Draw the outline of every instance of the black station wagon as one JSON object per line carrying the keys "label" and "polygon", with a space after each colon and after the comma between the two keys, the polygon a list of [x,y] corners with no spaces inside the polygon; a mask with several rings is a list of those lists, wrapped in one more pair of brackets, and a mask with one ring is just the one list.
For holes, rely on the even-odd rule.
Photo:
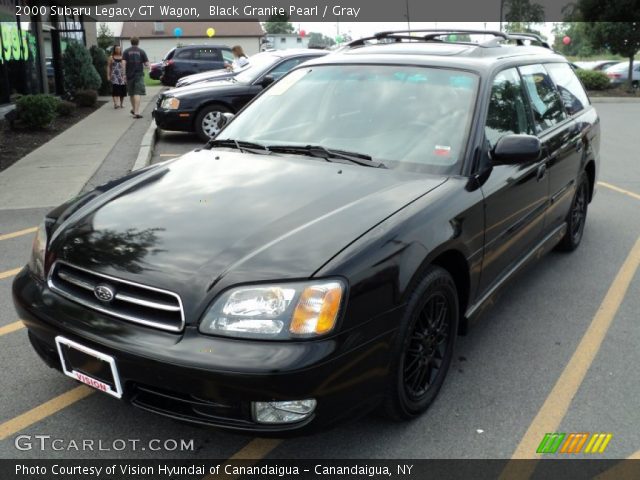
{"label": "black station wagon", "polygon": [[[407,32],[388,32],[350,43],[343,51],[301,65],[273,84],[234,117],[222,116],[222,131],[202,149],[140,171],[74,199],[50,212],[36,235],[31,262],[13,281],[14,301],[34,347],[47,364],[80,381],[153,412],[184,421],[258,433],[309,431],[378,407],[397,420],[418,416],[434,401],[450,365],[456,337],[485,310],[508,279],[551,248],[572,251],[580,244],[599,169],[599,119],[572,67],[535,37],[491,32],[422,31],[419,38]],[[479,42],[447,41],[449,33],[468,33]]]}

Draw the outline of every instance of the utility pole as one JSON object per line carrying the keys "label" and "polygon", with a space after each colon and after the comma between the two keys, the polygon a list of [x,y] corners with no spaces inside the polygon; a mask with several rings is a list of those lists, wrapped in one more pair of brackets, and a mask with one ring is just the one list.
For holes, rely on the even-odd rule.
{"label": "utility pole", "polygon": [[410,36],[411,34],[410,13],[409,10],[409,0],[407,0],[405,1],[406,7],[407,26],[407,29]]}

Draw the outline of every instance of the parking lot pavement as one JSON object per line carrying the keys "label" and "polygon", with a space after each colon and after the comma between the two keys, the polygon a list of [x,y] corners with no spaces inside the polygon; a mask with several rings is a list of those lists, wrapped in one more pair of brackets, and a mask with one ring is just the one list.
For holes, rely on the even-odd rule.
{"label": "parking lot pavement", "polygon": [[[0,347],[3,363],[0,375],[3,397],[0,409],[0,457],[108,458],[227,458],[241,450],[245,456],[276,458],[510,458],[515,454],[533,457],[541,432],[610,432],[613,436],[603,457],[625,458],[640,450],[640,414],[636,408],[640,390],[640,374],[637,368],[640,331],[637,327],[637,313],[640,309],[640,276],[636,270],[640,257],[640,221],[640,173],[636,152],[636,121],[640,116],[640,105],[597,104],[602,120],[602,183],[590,208],[583,244],[572,254],[551,253],[516,279],[500,296],[490,313],[464,337],[459,338],[452,368],[438,399],[425,415],[409,423],[393,423],[371,414],[317,435],[290,440],[262,440],[179,424],[139,410],[98,393],[88,394],[68,379],[44,366],[29,346],[24,328],[1,330],[17,321],[10,299],[10,278],[0,279]],[[157,439],[193,440],[194,452],[135,450],[97,452],[17,450],[14,444],[17,434],[47,434],[65,441],[91,439],[111,444],[116,439]],[[32,233],[0,240],[0,273],[20,266],[28,256]],[[193,135],[161,133],[154,160],[170,158],[202,145]],[[0,235],[35,226],[42,211],[0,212]]]}
{"label": "parking lot pavement", "polygon": [[204,144],[195,134],[180,132],[174,132],[158,130],[157,137],[157,141],[155,146],[151,163],[154,164],[177,157],[197,148],[201,148]]}

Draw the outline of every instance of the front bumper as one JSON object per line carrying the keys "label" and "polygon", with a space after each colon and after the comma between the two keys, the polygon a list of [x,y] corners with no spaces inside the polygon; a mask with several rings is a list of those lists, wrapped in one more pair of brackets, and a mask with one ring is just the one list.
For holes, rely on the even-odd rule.
{"label": "front bumper", "polygon": [[192,132],[194,131],[194,118],[195,112],[190,111],[172,110],[167,110],[157,107],[156,107],[152,114],[158,127],[165,130]]}
{"label": "front bumper", "polygon": [[[188,326],[182,334],[164,332],[120,321],[90,310],[58,296],[37,280],[25,269],[16,278],[13,285],[13,296],[17,311],[28,329],[31,342],[37,352],[49,366],[61,369],[55,346],[55,337],[60,335],[115,358],[124,393],[123,399],[139,407],[174,419],[239,431],[258,433],[308,433],[337,422],[358,416],[378,405],[387,376],[389,346],[395,331],[388,331],[360,344],[353,340],[364,336],[362,332],[349,332],[330,339],[301,342],[266,342],[210,337],[199,334],[195,325]],[[291,424],[265,425],[254,422],[251,413],[251,401],[301,400],[315,397],[318,403],[315,412],[303,421]]]}

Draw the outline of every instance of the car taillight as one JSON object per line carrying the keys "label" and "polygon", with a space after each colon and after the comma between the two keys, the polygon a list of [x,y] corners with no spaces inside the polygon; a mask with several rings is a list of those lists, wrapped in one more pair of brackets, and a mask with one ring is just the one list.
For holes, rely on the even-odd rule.
{"label": "car taillight", "polygon": [[163,65],[164,67],[173,65],[174,61],[172,60],[165,60],[163,63]]}
{"label": "car taillight", "polygon": [[621,78],[622,75],[618,73],[608,72],[607,75],[610,78]]}

